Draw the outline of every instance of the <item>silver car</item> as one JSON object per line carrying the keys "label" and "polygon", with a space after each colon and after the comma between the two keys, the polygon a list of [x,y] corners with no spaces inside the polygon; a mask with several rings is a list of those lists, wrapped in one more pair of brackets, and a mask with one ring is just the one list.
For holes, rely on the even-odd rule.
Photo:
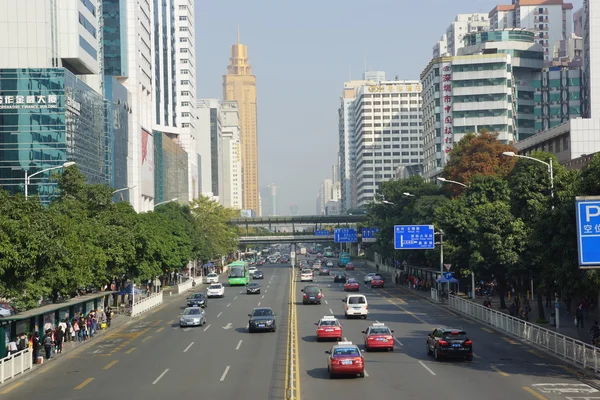
{"label": "silver car", "polygon": [[180,318],[180,327],[197,326],[201,326],[206,324],[206,313],[203,308],[197,307],[188,307],[181,313]]}
{"label": "silver car", "polygon": [[372,280],[376,273],[370,273],[364,276],[364,282],[365,284],[369,284]]}

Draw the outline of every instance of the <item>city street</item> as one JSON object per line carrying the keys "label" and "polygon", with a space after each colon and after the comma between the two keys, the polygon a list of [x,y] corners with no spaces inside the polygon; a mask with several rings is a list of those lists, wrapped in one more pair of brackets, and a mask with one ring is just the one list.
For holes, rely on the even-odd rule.
{"label": "city street", "polygon": [[[333,283],[333,278],[328,276],[316,277],[324,293],[324,302],[320,305],[302,305],[300,289],[306,284],[298,282],[297,304],[301,393],[303,399],[316,399],[326,393],[329,399],[365,398],[374,394],[383,398],[397,397],[399,391],[409,398],[424,400],[442,398],[459,400],[485,397],[491,399],[600,399],[600,392],[578,379],[578,372],[550,356],[502,335],[469,320],[450,313],[403,288],[371,289],[362,284],[362,277],[369,271],[357,269],[346,273],[360,280],[360,293],[367,295],[370,313],[368,319],[344,319],[343,284]],[[341,378],[329,380],[325,353],[334,343],[316,342],[314,322],[325,315],[334,315],[342,321],[344,337],[363,348],[363,330],[376,321],[387,324],[393,331],[396,339],[395,352],[364,352],[366,374],[365,378]],[[437,325],[464,329],[473,341],[475,356],[473,362],[457,361],[437,362],[426,354],[426,337]]]}
{"label": "city street", "polygon": [[[0,389],[3,399],[47,398],[54,399],[94,399],[117,398],[170,399],[202,395],[220,399],[237,398],[274,399],[283,397],[286,360],[289,266],[268,266],[262,268],[266,279],[258,281],[263,288],[260,295],[246,295],[244,287],[228,287],[226,274],[220,277],[225,286],[225,298],[209,299],[207,310],[207,324],[203,327],[179,328],[179,314],[185,307],[186,294],[136,322],[109,334],[97,343],[76,354],[72,353],[46,370],[25,377],[18,382],[8,384]],[[277,315],[277,333],[249,333],[246,329],[249,311],[258,306],[272,307]]]}

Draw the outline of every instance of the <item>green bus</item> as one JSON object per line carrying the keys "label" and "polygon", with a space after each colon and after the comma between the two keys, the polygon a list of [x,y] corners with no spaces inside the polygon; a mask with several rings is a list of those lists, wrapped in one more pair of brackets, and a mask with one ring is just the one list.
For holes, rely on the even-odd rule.
{"label": "green bus", "polygon": [[342,252],[339,257],[338,264],[338,266],[343,267],[347,266],[345,265],[351,262],[351,258],[350,254],[346,252]]}
{"label": "green bus", "polygon": [[228,265],[229,271],[229,286],[240,285],[246,285],[249,283],[250,279],[248,267],[248,262],[244,261],[236,261]]}
{"label": "green bus", "polygon": [[330,247],[328,247],[324,249],[324,256],[327,257],[334,257],[334,253],[332,248]]}

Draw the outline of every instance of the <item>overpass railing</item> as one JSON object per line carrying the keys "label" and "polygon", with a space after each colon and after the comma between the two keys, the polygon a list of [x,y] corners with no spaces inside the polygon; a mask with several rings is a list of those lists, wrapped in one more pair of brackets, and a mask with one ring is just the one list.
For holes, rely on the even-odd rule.
{"label": "overpass railing", "polygon": [[325,236],[305,235],[282,235],[278,236],[272,235],[274,236],[243,236],[239,238],[240,242],[261,241],[267,241],[290,240],[302,240],[306,241],[317,240],[329,240],[334,241],[334,235]]}

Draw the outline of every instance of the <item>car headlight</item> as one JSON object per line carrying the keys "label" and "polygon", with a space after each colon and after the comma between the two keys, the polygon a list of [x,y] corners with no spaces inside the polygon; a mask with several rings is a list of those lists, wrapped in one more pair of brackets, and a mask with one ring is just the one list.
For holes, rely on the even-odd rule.
{"label": "car headlight", "polygon": [[267,326],[268,325],[272,325],[273,323],[273,322],[271,319],[270,321],[266,321]]}

